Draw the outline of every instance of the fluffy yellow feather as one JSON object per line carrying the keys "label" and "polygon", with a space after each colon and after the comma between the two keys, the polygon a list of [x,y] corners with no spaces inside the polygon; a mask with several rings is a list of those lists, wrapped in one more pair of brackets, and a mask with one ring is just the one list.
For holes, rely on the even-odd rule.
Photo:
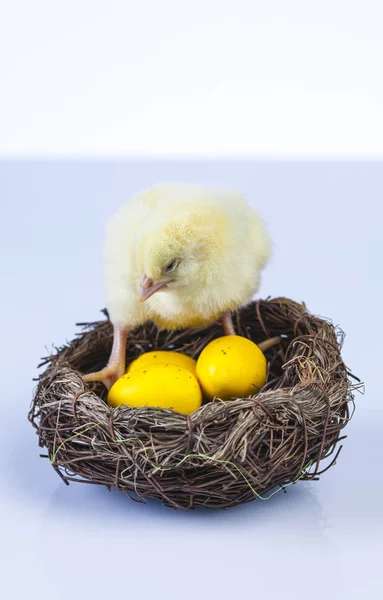
{"label": "fluffy yellow feather", "polygon": [[[271,243],[263,221],[242,195],[236,192],[184,184],[160,184],[138,193],[109,220],[104,247],[104,264],[106,303],[114,329],[114,344],[110,360],[105,370],[84,376],[85,381],[102,380],[108,387],[124,372],[126,336],[130,330],[149,319],[164,329],[176,329],[207,324],[248,303],[259,288],[261,272],[270,257]],[[226,326],[231,333],[230,319],[225,319]]]}

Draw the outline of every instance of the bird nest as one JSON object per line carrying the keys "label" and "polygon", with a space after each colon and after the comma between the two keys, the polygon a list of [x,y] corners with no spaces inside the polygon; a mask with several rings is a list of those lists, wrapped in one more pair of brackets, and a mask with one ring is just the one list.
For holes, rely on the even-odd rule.
{"label": "bird nest", "polygon": [[[84,385],[81,374],[99,370],[106,364],[112,345],[112,326],[108,319],[92,324],[82,324],[83,330],[75,339],[45,360],[46,370],[40,375],[29,418],[38,432],[40,446],[47,448],[49,462],[65,482],[78,481],[108,486],[110,490],[121,490],[133,499],[142,501],[147,497],[158,498],[168,507],[191,509],[198,507],[227,507],[259,499],[265,499],[299,480],[315,480],[336,461],[340,450],[341,433],[351,416],[354,386],[340,353],[344,335],[329,322],[310,314],[303,305],[284,298],[252,302],[233,316],[237,334],[258,342],[273,336],[282,335],[281,342],[265,352],[269,363],[267,383],[259,394],[253,397],[207,403],[190,415],[183,415],[168,409],[152,408],[109,407],[106,401],[106,392],[101,384]],[[160,331],[150,323],[138,328],[130,334],[127,350],[128,361],[151,349],[176,349],[196,358],[209,341],[223,334],[220,324],[216,323],[206,329],[172,332]]]}

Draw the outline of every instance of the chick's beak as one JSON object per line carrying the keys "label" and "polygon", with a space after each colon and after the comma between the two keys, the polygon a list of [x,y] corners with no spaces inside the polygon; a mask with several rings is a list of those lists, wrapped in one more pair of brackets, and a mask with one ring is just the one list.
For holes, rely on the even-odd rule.
{"label": "chick's beak", "polygon": [[159,290],[165,287],[172,280],[170,279],[163,280],[156,283],[145,274],[141,277],[140,288],[140,302],[144,302],[151,296]]}

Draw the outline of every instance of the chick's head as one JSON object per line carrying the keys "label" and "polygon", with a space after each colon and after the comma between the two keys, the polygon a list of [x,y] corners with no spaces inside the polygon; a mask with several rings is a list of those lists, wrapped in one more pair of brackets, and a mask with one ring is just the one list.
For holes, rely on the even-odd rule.
{"label": "chick's head", "polygon": [[143,254],[144,258],[142,275],[140,285],[140,294],[142,303],[159,290],[177,289],[178,293],[186,294],[197,289],[202,284],[204,269],[208,255],[208,244],[202,228],[197,226],[193,219],[189,217],[177,222],[171,221],[157,227],[151,231],[145,236]]}

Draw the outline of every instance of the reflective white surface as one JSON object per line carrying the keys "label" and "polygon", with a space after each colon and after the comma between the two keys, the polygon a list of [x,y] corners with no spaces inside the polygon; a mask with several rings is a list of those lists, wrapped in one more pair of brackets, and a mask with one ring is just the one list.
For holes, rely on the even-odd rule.
{"label": "reflective white surface", "polygon": [[[0,495],[2,596],[6,598],[99,598],[128,595],[143,598],[225,598],[264,595],[273,598],[340,598],[380,597],[383,527],[381,458],[383,415],[380,382],[382,354],[381,346],[382,270],[383,164],[343,164],[220,162],[192,163],[183,162],[131,163],[118,162],[26,163],[0,163],[1,233],[1,287],[2,295],[1,348]],[[76,321],[97,319],[103,302],[100,253],[105,218],[133,192],[162,179],[226,185],[245,191],[264,214],[276,244],[273,262],[266,272],[259,296],[282,295],[305,301],[311,311],[332,318],[347,334],[343,354],[348,366],[366,382],[366,395],[356,395],[356,414],[346,430],[347,437],[337,463],[319,482],[299,483],[266,502],[257,502],[225,511],[199,510],[191,513],[167,509],[152,500],[145,505],[133,503],[122,494],[94,486],[75,484],[66,487],[45,459],[40,459],[37,438],[26,419],[40,357],[51,347],[73,337]]]}

